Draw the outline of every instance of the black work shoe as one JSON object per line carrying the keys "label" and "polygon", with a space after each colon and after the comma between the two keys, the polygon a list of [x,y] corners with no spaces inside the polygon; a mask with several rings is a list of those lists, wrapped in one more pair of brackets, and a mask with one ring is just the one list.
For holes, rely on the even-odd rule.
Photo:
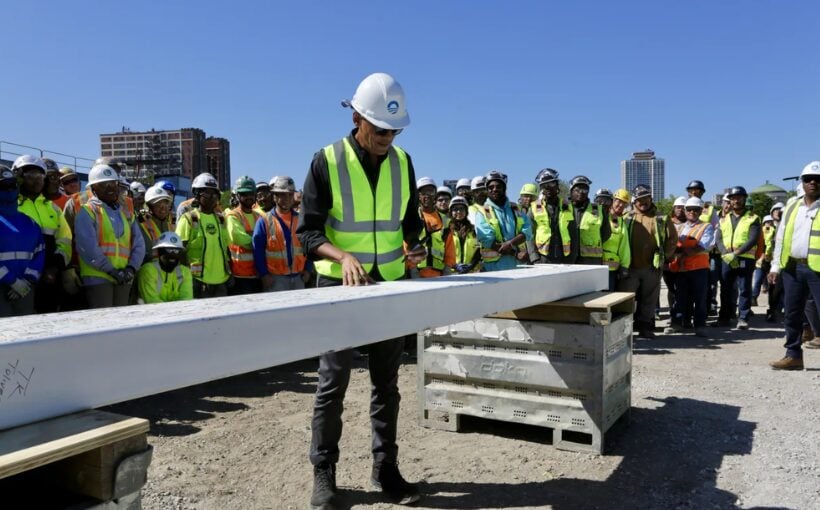
{"label": "black work shoe", "polygon": [[420,499],[419,491],[417,485],[409,483],[401,477],[397,464],[393,463],[383,462],[373,466],[371,478],[371,483],[375,488],[380,490],[394,503],[404,505],[415,503]]}
{"label": "black work shoe", "polygon": [[320,463],[314,467],[314,484],[310,504],[311,510],[333,510],[337,508],[337,491],[335,475],[335,465],[330,463]]}

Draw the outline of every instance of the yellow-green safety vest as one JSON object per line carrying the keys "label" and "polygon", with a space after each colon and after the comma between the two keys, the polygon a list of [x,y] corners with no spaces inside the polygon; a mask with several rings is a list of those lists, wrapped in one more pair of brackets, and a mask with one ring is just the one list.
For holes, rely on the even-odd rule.
{"label": "yellow-green safety vest", "polygon": [[[748,239],[751,226],[758,221],[758,217],[749,211],[745,211],[738,221],[736,229],[732,227],[731,212],[721,219],[720,224],[720,228],[723,245],[731,252],[745,244]],[[738,255],[740,258],[756,259],[756,245],[751,247],[749,251]]]}
{"label": "yellow-green safety vest", "polygon": [[[419,238],[422,243],[427,249],[427,257],[416,265],[420,269],[430,267],[443,272],[445,265],[444,261],[445,255],[446,238],[449,233],[449,225],[450,221],[448,216],[438,213],[442,221],[442,228],[432,232],[428,232],[426,228],[421,231]],[[419,213],[423,223],[424,221],[422,212],[420,208]]]}
{"label": "yellow-green safety vest", "polygon": [[[391,146],[386,157],[380,166],[378,180],[374,192],[354,149],[346,138],[322,149],[328,165],[332,202],[325,225],[325,235],[334,246],[353,255],[369,274],[375,264],[384,281],[401,280],[405,272],[402,223],[410,197],[409,163],[406,153],[397,146]],[[321,275],[337,279],[342,279],[341,264],[326,258],[315,262],[316,271]]]}
{"label": "yellow-green safety vest", "polygon": [[[191,270],[192,276],[200,278],[204,275],[205,265],[205,259],[207,244],[207,239],[201,226],[199,209],[192,209],[184,214],[188,216],[190,225],[190,232],[186,247],[186,254],[188,265]],[[216,218],[219,225],[219,247],[223,260],[226,274],[231,276],[230,264],[230,260],[227,249],[227,242],[224,229],[225,223],[225,219],[220,210],[214,210],[213,214]]]}
{"label": "yellow-green safety vest", "polygon": [[[81,208],[90,215],[96,226],[98,236],[97,243],[103,253],[115,269],[123,269],[127,267],[131,251],[131,223],[121,206],[116,212],[120,215],[124,231],[120,237],[116,237],[110,218],[101,205],[86,203]],[[83,257],[79,257],[80,267],[80,275],[84,277],[96,277],[105,279],[112,282],[116,281],[113,277],[93,267],[85,262]]]}
{"label": "yellow-green safety vest", "polygon": [[[590,203],[582,215],[579,227],[580,248],[579,253],[580,257],[598,258],[602,258],[603,254],[601,235],[601,229],[604,217],[602,206]],[[574,216],[574,206],[570,206],[573,210],[573,218]]]}
{"label": "yellow-green safety vest", "polygon": [[[539,200],[530,206],[535,224],[535,244],[537,249],[540,254],[547,256],[549,255],[549,247],[552,234],[550,220],[547,206]],[[573,214],[568,204],[558,204],[559,212],[559,216],[558,220],[559,232],[561,236],[562,248],[564,256],[568,256],[571,251],[571,239],[569,231],[569,225],[573,218]]]}
{"label": "yellow-green safety vest", "polygon": [[712,217],[714,210],[714,205],[710,205],[703,208],[702,213],[699,218],[700,221],[704,223],[711,223]]}
{"label": "yellow-green safety vest", "polygon": [[[784,215],[782,221],[786,222],[784,226],[783,245],[780,260],[780,267],[785,268],[788,262],[791,252],[792,239],[795,225],[795,217],[801,201],[795,201],[788,205]],[[807,261],[809,268],[816,272],[820,272],[820,214],[816,214],[813,219],[810,231]]]}
{"label": "yellow-green safety vest", "polygon": [[[479,251],[479,244],[474,232],[469,232],[463,241],[461,239],[454,231],[453,234],[453,240],[455,248],[456,264],[472,264],[477,251]],[[475,271],[479,270],[480,264],[477,264],[474,270]]]}
{"label": "yellow-green safety vest", "polygon": [[[631,260],[631,251],[625,223],[623,217],[611,217],[611,235],[609,239],[603,243],[603,260],[611,272],[623,267],[629,268]],[[616,222],[612,223],[613,218]]]}
{"label": "yellow-green safety vest", "polygon": [[[18,198],[18,211],[30,217],[40,228],[43,236],[53,238],[56,251],[62,255],[66,265],[70,264],[72,257],[72,232],[65,218],[62,210],[55,204],[40,194],[33,200],[21,195]],[[45,246],[49,246],[48,240]]]}

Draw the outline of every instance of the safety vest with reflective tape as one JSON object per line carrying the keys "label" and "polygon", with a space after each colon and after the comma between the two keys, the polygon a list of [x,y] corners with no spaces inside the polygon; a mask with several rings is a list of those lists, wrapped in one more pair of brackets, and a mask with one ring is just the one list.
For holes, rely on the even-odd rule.
{"label": "safety vest with reflective tape", "polygon": [[[379,170],[378,180],[374,191],[354,149],[346,138],[323,148],[328,167],[332,205],[325,224],[325,235],[334,246],[353,255],[368,273],[376,266],[382,278],[387,281],[402,279],[405,272],[402,223],[410,198],[410,187],[408,159],[406,153],[398,146],[391,146]],[[323,258],[315,263],[318,274],[337,279],[342,279],[341,266],[338,262]]]}
{"label": "safety vest with reflective tape", "polygon": [[47,253],[46,265],[49,265],[48,257],[56,252],[61,255],[66,265],[70,264],[72,256],[72,233],[65,219],[63,211],[55,204],[42,195],[38,195],[33,201],[21,195],[18,198],[18,211],[29,217],[39,226],[44,237]]}
{"label": "safety vest with reflective tape", "polygon": [[710,205],[703,208],[702,213],[699,218],[700,221],[706,223],[710,223],[712,219],[712,216],[714,212],[714,205]]}
{"label": "safety vest with reflective tape", "polygon": [[[539,253],[545,256],[549,256],[549,247],[552,235],[550,219],[548,213],[548,208],[540,200],[530,205],[535,225],[535,244]],[[567,203],[559,204],[558,222],[559,232],[561,239],[563,252],[564,256],[568,256],[571,251],[571,239],[569,231],[569,225],[573,218],[572,211]]]}
{"label": "safety vest with reflective tape", "polygon": [[289,275],[301,273],[304,269],[306,264],[306,257],[300,241],[295,232],[295,227],[298,223],[298,213],[291,211],[292,218],[289,226],[291,242],[290,241],[291,259],[290,264],[288,258],[288,245],[285,232],[276,213],[274,207],[265,217],[267,232],[267,241],[265,250],[266,258],[266,265],[269,272],[274,275]]}
{"label": "safety vest with reflective tape", "polygon": [[[113,226],[106,210],[101,205],[87,203],[82,206],[82,210],[89,214],[94,222],[97,233],[97,243],[103,253],[115,269],[124,269],[128,264],[132,246],[131,231],[131,224],[121,207],[115,211],[120,215],[124,233],[118,238],[113,230]],[[87,264],[84,259],[80,256],[80,275],[84,277],[96,277],[115,282],[113,277]]]}
{"label": "safety vest with reflective tape", "polygon": [[[188,264],[194,277],[202,277],[204,273],[205,259],[205,254],[207,246],[207,239],[200,223],[199,209],[192,209],[184,215],[188,216],[191,227],[189,238],[187,241],[186,252]],[[230,276],[230,268],[229,257],[225,256],[226,251],[226,247],[224,243],[224,231],[225,221],[224,217],[220,211],[214,210],[213,214],[216,218],[219,225],[219,252],[222,256],[224,264],[225,272]]]}
{"label": "safety vest with reflective tape", "polygon": [[629,240],[627,235],[625,223],[623,217],[613,217],[611,219],[611,237],[602,245],[603,253],[603,261],[608,266],[610,271],[614,271],[618,269],[622,266],[628,268],[630,264],[630,249]]}
{"label": "safety vest with reflective tape", "polygon": [[[456,232],[452,231],[451,232],[455,249],[456,264],[472,264],[479,249],[479,245],[474,231],[468,232],[463,241]],[[477,264],[473,271],[478,271],[480,268],[480,264]]]}
{"label": "safety vest with reflective tape", "polygon": [[[421,242],[427,249],[427,257],[416,265],[418,269],[431,267],[439,271],[443,271],[445,266],[444,260],[445,256],[446,239],[449,233],[449,226],[450,220],[448,216],[436,212],[441,219],[442,228],[429,232],[425,221],[425,227],[420,233],[419,238]],[[419,215],[424,223],[423,211],[419,208]]]}
{"label": "safety vest with reflective tape", "polygon": [[[597,204],[589,203],[582,215],[580,224],[578,225],[580,246],[579,253],[580,257],[597,258],[602,258],[603,252],[601,230],[604,218],[602,206]],[[571,206],[573,210],[574,217],[574,206]]]}
{"label": "safety vest with reflective tape", "polygon": [[154,260],[141,268],[138,275],[138,279],[141,297],[145,303],[170,302],[192,298],[192,278],[189,268],[179,263],[171,273],[163,270],[158,260]]}
{"label": "safety vest with reflective tape", "polygon": [[669,268],[672,272],[690,271],[702,269],[708,269],[710,264],[709,259],[709,251],[702,249],[698,249],[700,241],[709,223],[704,222],[700,222],[689,230],[685,237],[678,237],[677,246],[683,250],[696,249],[689,254],[685,254],[680,257],[670,261]]}
{"label": "safety vest with reflective tape", "polygon": [[[720,220],[720,227],[723,244],[729,252],[733,252],[734,250],[743,246],[748,239],[751,225],[758,221],[758,217],[749,211],[745,211],[738,221],[737,226],[733,227],[731,219],[733,213],[729,213]],[[748,251],[737,255],[741,258],[756,259],[756,246],[754,246]]]}
{"label": "safety vest with reflective tape", "polygon": [[[90,185],[86,190],[72,194],[69,199],[73,202],[73,209],[77,214],[81,207],[87,203],[90,199],[95,197]],[[118,201],[119,201],[120,209],[125,213],[128,220],[131,221],[134,217],[134,211],[133,200],[127,196],[120,195]]]}
{"label": "safety vest with reflective tape", "polygon": [[[788,205],[781,221],[786,222],[784,226],[783,245],[780,260],[780,267],[785,268],[788,262],[791,252],[792,239],[795,225],[795,218],[800,204],[804,202],[800,199],[795,201]],[[813,217],[809,238],[807,261],[809,268],[816,272],[820,272],[820,212]]]}
{"label": "safety vest with reflective tape", "polygon": [[[254,260],[253,248],[251,244],[244,246],[237,244],[229,243],[228,248],[230,256],[230,269],[232,274],[237,277],[248,278],[252,278],[257,276]],[[225,216],[234,218],[240,221],[245,232],[252,237],[254,228],[256,221],[262,216],[252,209],[253,225],[249,222],[246,214],[242,210],[240,205],[235,208],[230,210]]]}
{"label": "safety vest with reflective tape", "polygon": [[[494,232],[496,241],[500,243],[505,242],[499,221],[495,213],[494,208],[488,205],[483,205],[482,212],[486,220]],[[481,246],[481,257],[484,262],[494,262],[499,260],[502,255],[491,247],[487,248]],[[523,230],[524,220],[522,216],[518,214],[518,207],[516,203],[509,202],[516,221],[514,237],[520,234]]]}

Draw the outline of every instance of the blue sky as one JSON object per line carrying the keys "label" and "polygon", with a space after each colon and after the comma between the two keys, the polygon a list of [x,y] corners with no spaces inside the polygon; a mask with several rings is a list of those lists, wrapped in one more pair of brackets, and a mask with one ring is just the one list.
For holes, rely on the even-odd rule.
{"label": "blue sky", "polygon": [[820,62],[817,32],[820,4],[806,1],[498,2],[474,1],[348,2],[7,2],[3,9],[4,31],[0,54],[5,79],[0,82],[1,139],[89,157],[99,155],[99,133],[117,131],[124,125],[136,130],[196,127],[231,140],[232,174],[265,178],[288,173],[301,183],[315,151],[345,134],[351,126],[350,113],[339,105],[369,72],[391,72],[405,88],[412,124],[396,141],[412,155],[418,174],[441,179],[473,176],[497,168],[509,174],[511,196],[542,167],[557,168],[565,180],[581,172],[593,179],[593,188],[620,186],[619,161],[648,147],[667,160],[666,193],[680,194],[690,178],[702,178],[709,194],[735,184],[754,186],[797,174],[808,161],[820,158]]}

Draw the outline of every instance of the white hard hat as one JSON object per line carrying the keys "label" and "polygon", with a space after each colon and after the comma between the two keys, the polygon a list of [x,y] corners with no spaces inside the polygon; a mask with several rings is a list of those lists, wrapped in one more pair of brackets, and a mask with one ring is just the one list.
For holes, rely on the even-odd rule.
{"label": "white hard hat", "polygon": [[196,176],[192,184],[192,189],[207,188],[219,190],[218,184],[215,178],[209,173],[205,172],[200,174]]}
{"label": "white hard hat", "polygon": [[46,172],[47,168],[46,164],[41,158],[30,155],[22,155],[16,159],[13,163],[11,170],[16,170],[25,167],[30,166],[34,166],[40,168],[44,172]]}
{"label": "white hard hat", "polygon": [[431,186],[435,188],[437,187],[435,182],[432,178],[428,177],[422,177],[417,180],[417,189],[421,189],[422,187]]}
{"label": "white hard hat", "polygon": [[453,195],[452,190],[447,186],[441,185],[443,186],[438,186],[437,191],[437,195],[440,194],[446,194],[450,196],[451,198]]}
{"label": "white hard hat", "polygon": [[464,187],[470,188],[471,184],[470,179],[466,178],[461,178],[457,180],[456,189],[458,189]]}
{"label": "white hard hat", "polygon": [[165,200],[172,201],[173,199],[168,191],[163,188],[163,187],[154,185],[150,187],[146,190],[145,197],[146,201],[149,205],[161,200]]}
{"label": "white hard hat", "polygon": [[353,97],[350,101],[342,101],[343,106],[350,106],[376,127],[387,129],[403,129],[409,125],[410,119],[406,109],[405,95],[401,86],[392,76],[384,73],[375,73],[368,76],[359,84]]}
{"label": "white hard hat", "polygon": [[692,196],[685,200],[685,204],[684,204],[686,208],[701,208],[701,210],[704,206],[704,203],[700,198]]}
{"label": "white hard hat", "polygon": [[762,221],[764,223],[768,221],[774,221],[773,217],[770,215],[765,215]]}
{"label": "white hard hat", "polygon": [[484,189],[486,188],[486,178],[483,176],[475,176],[471,181],[471,190]]}
{"label": "white hard hat", "polygon": [[771,213],[775,210],[779,209],[783,209],[785,206],[782,202],[778,202],[774,204],[773,204],[770,209],[770,213]]}
{"label": "white hard hat", "polygon": [[280,193],[295,192],[295,185],[294,181],[291,177],[287,176],[276,176],[271,183],[271,191],[274,193]]}
{"label": "white hard hat", "polygon": [[160,235],[160,236],[155,242],[153,246],[154,249],[165,248],[169,248],[182,250],[184,247],[181,239],[175,232],[171,231],[166,231]]}
{"label": "white hard hat", "polygon": [[114,181],[119,182],[120,178],[116,171],[111,167],[107,165],[95,165],[90,171],[88,175],[88,185],[92,185],[104,182]]}
{"label": "white hard hat", "polygon": [[146,193],[146,189],[145,185],[138,181],[135,181],[130,184],[130,188],[133,193],[136,194],[144,194]]}
{"label": "white hard hat", "polygon": [[805,166],[801,173],[801,177],[808,175],[820,175],[820,161],[812,161]]}
{"label": "white hard hat", "polygon": [[683,197],[677,197],[673,204],[673,207],[682,206],[686,206],[687,199]]}
{"label": "white hard hat", "polygon": [[722,198],[722,202],[728,202],[730,201],[728,192],[727,194],[724,194]]}

